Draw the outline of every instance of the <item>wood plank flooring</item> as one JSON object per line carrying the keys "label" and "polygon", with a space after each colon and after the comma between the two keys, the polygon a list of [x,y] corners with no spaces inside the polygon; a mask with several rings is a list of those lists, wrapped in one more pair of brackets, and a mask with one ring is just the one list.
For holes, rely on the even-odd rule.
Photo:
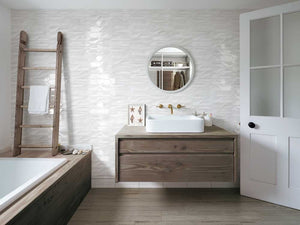
{"label": "wood plank flooring", "polygon": [[81,204],[69,223],[71,225],[300,225],[300,211],[291,209],[245,197],[239,196],[239,189],[92,189]]}

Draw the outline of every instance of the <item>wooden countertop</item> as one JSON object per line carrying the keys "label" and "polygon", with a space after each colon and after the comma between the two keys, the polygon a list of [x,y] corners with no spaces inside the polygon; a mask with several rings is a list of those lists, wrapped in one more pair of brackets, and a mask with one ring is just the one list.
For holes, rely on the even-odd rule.
{"label": "wooden countertop", "polygon": [[[81,160],[85,157],[90,156],[91,152],[85,155],[65,155],[59,154],[53,157],[51,154],[51,151],[25,150],[16,158],[65,158],[69,161],[34,188],[28,192],[5,210],[0,214],[0,224],[5,224],[13,218],[32,202],[35,199],[40,195],[48,188],[55,183],[74,166]],[[12,153],[10,151],[5,153],[0,153],[0,157],[11,157]]]}
{"label": "wooden countertop", "polygon": [[120,138],[237,138],[238,135],[234,133],[225,130],[217,126],[207,127],[205,127],[205,131],[202,133],[152,133],[146,132],[146,127],[142,126],[138,127],[130,126],[125,125],[115,136],[117,139]]}

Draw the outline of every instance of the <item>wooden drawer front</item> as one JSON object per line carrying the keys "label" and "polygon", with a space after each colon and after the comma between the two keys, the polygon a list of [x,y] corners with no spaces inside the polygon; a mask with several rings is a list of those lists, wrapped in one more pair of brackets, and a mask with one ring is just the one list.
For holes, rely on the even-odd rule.
{"label": "wooden drawer front", "polygon": [[203,155],[195,154],[191,155],[185,154],[134,154],[127,154],[119,157],[119,181],[154,182],[171,182],[208,181],[216,181],[233,182],[233,154],[209,154]]}
{"label": "wooden drawer front", "polygon": [[119,149],[120,153],[233,153],[233,145],[234,147],[233,139],[122,139],[119,143]]}

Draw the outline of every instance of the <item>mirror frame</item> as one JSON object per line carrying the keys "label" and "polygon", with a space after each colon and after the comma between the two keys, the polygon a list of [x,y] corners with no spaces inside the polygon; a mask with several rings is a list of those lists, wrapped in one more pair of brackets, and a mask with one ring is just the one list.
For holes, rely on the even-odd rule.
{"label": "mirror frame", "polygon": [[[166,93],[176,93],[180,92],[184,90],[190,85],[194,78],[195,74],[195,65],[194,60],[190,53],[184,48],[180,46],[174,45],[166,45],[168,46],[163,46],[156,49],[150,56],[147,62],[147,76],[151,84],[157,89]],[[189,58],[190,58],[190,62],[192,66],[190,69],[192,75],[188,82],[187,81],[186,85],[181,88],[177,90],[170,91],[159,88],[153,83],[149,75],[149,65],[151,64],[151,60],[154,54],[164,48],[177,48],[186,53]]]}

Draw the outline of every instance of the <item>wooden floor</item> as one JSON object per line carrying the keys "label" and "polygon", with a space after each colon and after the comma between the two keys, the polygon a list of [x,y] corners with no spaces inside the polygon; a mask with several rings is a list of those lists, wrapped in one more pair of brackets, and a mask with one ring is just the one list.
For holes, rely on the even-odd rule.
{"label": "wooden floor", "polygon": [[71,225],[90,225],[94,224],[101,225],[300,225],[300,211],[295,210],[240,196],[238,190],[226,189],[92,189],[81,204],[69,223]]}

